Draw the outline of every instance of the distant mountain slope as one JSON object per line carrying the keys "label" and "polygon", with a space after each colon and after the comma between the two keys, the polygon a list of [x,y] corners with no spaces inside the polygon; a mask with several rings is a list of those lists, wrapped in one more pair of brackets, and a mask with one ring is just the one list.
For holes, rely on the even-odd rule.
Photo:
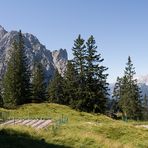
{"label": "distant mountain slope", "polygon": [[[67,51],[64,49],[56,50],[52,52],[49,50],[47,50],[45,46],[41,44],[37,38],[33,35],[28,33],[24,33],[23,35],[25,44],[25,48],[28,59],[29,59],[30,67],[31,71],[33,68],[34,62],[41,62],[43,65],[45,69],[46,77],[48,79],[53,76],[55,69],[57,68],[60,74],[63,75],[66,68],[67,59],[68,59],[67,55]],[[3,76],[5,72],[7,67],[7,63],[9,59],[9,55],[11,48],[12,43],[15,38],[17,38],[18,33],[17,31],[13,31],[7,32],[1,25],[0,27],[0,77],[2,77]]]}
{"label": "distant mountain slope", "polygon": [[[140,83],[140,81],[138,81],[138,85],[140,88],[142,92],[142,96],[144,96],[146,94],[148,97],[148,84],[147,86],[148,83]],[[115,83],[110,83],[109,85],[109,89],[110,99],[112,96],[113,92]]]}
{"label": "distant mountain slope", "polygon": [[147,85],[144,83],[140,83],[138,84],[142,92],[142,96],[144,97],[145,93],[148,97],[148,85]]}

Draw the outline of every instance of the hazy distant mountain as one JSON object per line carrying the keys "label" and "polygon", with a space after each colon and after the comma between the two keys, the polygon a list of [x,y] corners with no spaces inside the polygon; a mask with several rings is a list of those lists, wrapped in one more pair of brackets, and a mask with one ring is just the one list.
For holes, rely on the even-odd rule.
{"label": "hazy distant mountain", "polygon": [[[37,61],[42,63],[45,69],[46,74],[46,78],[48,79],[53,76],[55,69],[57,68],[60,74],[63,75],[66,67],[67,59],[67,51],[64,49],[56,50],[51,52],[50,50],[47,50],[45,46],[41,44],[37,38],[33,35],[29,33],[24,33],[23,35],[25,44],[25,48],[28,59],[29,59],[30,67],[31,71],[33,68],[34,62]],[[7,32],[1,25],[0,28],[0,77],[2,77],[3,76],[5,72],[7,67],[7,63],[9,59],[9,56],[11,48],[12,43],[15,37],[16,39],[18,34],[18,32],[17,31],[13,31]]]}
{"label": "hazy distant mountain", "polygon": [[[144,75],[146,76],[137,76],[136,78],[138,82],[138,84],[142,92],[142,96],[144,96],[146,94],[148,97],[148,75]],[[115,83],[110,83],[109,86],[110,92],[109,90],[110,98],[112,96]]]}
{"label": "hazy distant mountain", "polygon": [[144,96],[146,94],[148,97],[148,85],[147,85],[144,83],[139,83],[139,87],[140,87],[142,92],[142,96]]}
{"label": "hazy distant mountain", "polygon": [[142,75],[136,76],[136,78],[138,81],[138,83],[143,83],[147,85],[148,85],[148,74],[146,75]]}
{"label": "hazy distant mountain", "polygon": [[148,97],[148,75],[142,75],[140,76],[136,76],[136,78],[138,82],[139,87],[141,88],[142,94],[144,97],[145,93]]}

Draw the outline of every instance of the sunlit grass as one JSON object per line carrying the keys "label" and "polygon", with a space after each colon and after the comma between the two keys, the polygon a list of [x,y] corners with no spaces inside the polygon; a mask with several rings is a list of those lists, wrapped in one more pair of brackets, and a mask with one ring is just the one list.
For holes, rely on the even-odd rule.
{"label": "sunlit grass", "polygon": [[133,148],[138,147],[143,148],[148,147],[148,130],[143,128],[139,128],[135,127],[136,122],[126,122],[114,120],[103,115],[99,114],[91,114],[83,112],[80,112],[73,110],[66,106],[55,104],[41,103],[43,104],[29,104],[21,106],[14,110],[8,110],[0,109],[0,110],[7,111],[10,113],[11,118],[50,118],[55,121],[63,116],[68,118],[68,123],[61,125],[55,132],[52,130],[52,126],[50,126],[46,129],[40,130],[38,131],[34,129],[29,127],[19,126],[13,126],[0,127],[8,130],[12,129],[17,132],[26,134],[36,139],[44,139],[46,143],[60,145],[77,148],[115,148]]}

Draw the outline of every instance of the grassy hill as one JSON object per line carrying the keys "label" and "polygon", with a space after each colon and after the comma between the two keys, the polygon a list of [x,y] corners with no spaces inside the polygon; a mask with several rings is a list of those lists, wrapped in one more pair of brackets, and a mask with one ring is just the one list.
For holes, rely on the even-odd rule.
{"label": "grassy hill", "polygon": [[25,119],[30,118],[51,118],[54,122],[58,124],[57,121],[63,117],[68,117],[68,122],[59,125],[57,129],[53,128],[53,126],[50,126],[46,129],[38,130],[38,131],[30,127],[20,126],[16,125],[10,126],[0,127],[0,147],[5,148],[49,148],[47,147],[58,148],[70,147],[79,148],[136,148],[134,147],[144,148],[148,147],[148,129],[140,128],[135,127],[136,122],[125,123],[121,121],[117,121],[100,114],[91,114],[77,111],[73,110],[66,106],[54,104],[41,103],[43,104],[29,104],[21,106],[14,110],[10,110],[0,109],[0,111],[5,111],[9,112],[11,118],[21,118]]}

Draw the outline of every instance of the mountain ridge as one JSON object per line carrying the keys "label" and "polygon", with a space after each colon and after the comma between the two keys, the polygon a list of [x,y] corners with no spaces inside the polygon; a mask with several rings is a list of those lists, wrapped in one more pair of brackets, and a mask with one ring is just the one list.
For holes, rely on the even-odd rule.
{"label": "mountain ridge", "polygon": [[[34,64],[34,62],[41,62],[43,65],[45,72],[45,76],[48,81],[51,77],[53,77],[55,69],[59,69],[58,70],[61,75],[64,75],[64,71],[66,70],[66,66],[68,58],[68,57],[66,49],[61,49],[52,51],[48,50],[42,43],[41,44],[37,37],[32,34],[28,33],[23,33],[25,51],[28,58],[29,59],[30,69],[33,70]],[[12,49],[12,43],[18,36],[18,32],[16,31],[9,31],[11,32],[6,31],[0,24],[0,78],[2,78],[5,73],[10,56],[9,53]]]}
{"label": "mountain ridge", "polygon": [[[147,97],[148,95],[148,74],[144,74],[146,75],[137,75],[133,78],[137,79],[138,86],[139,86],[142,92],[142,97],[144,97],[145,93]],[[115,83],[109,83],[109,90],[110,98],[112,96]]]}

